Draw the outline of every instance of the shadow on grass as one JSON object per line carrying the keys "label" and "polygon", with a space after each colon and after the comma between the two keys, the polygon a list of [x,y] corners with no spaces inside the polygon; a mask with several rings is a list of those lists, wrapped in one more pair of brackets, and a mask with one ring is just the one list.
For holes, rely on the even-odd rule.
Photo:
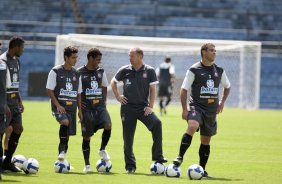
{"label": "shadow on grass", "polygon": [[243,179],[233,179],[227,178],[213,177],[205,177],[201,179],[204,180],[211,180],[226,181],[243,181]]}
{"label": "shadow on grass", "polygon": [[11,183],[20,182],[22,181],[14,180],[4,180],[6,179],[2,177],[2,180],[0,180],[1,183],[5,183],[6,182],[7,183]]}
{"label": "shadow on grass", "polygon": [[105,176],[110,175],[114,175],[117,173],[110,172],[106,173],[108,172],[102,173],[104,172],[91,172],[87,173],[79,172],[70,172],[66,174],[68,174],[73,175],[71,174],[76,175],[101,175]]}
{"label": "shadow on grass", "polygon": [[144,173],[137,172],[133,173],[125,173],[127,172],[123,173],[123,174],[128,175],[138,175],[149,176],[158,177],[162,177],[166,175],[162,174],[158,174]]}

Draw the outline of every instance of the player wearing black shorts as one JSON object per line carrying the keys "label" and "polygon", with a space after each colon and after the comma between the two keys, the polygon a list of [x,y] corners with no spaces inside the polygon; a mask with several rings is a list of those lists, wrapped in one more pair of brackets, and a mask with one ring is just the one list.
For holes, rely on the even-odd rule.
{"label": "player wearing black shorts", "polygon": [[22,37],[15,36],[10,39],[9,44],[8,51],[4,52],[1,56],[1,60],[6,63],[7,67],[7,74],[9,81],[7,85],[7,92],[6,90],[7,95],[6,100],[7,98],[7,104],[6,115],[7,113],[6,121],[6,125],[4,125],[5,129],[10,126],[12,131],[8,141],[8,148],[4,152],[5,156],[6,156],[3,162],[2,167],[3,169],[12,171],[13,172],[20,172],[21,170],[11,163],[11,159],[16,149],[21,135],[23,131],[22,120],[22,113],[24,112],[24,108],[20,94],[19,90],[19,86],[20,76],[19,78],[20,64],[19,57],[21,56],[24,50],[24,41]]}
{"label": "player wearing black shorts", "polygon": [[90,139],[98,129],[103,129],[101,145],[98,152],[101,158],[106,161],[110,161],[110,157],[105,149],[107,145],[111,135],[111,129],[112,125],[110,116],[106,108],[107,90],[108,83],[105,72],[103,68],[99,67],[102,58],[102,54],[99,49],[93,48],[88,51],[87,57],[88,61],[86,65],[78,69],[79,74],[80,73],[82,81],[82,91],[81,95],[82,105],[82,110],[83,118],[81,122],[81,127],[83,139],[82,146],[83,155],[84,155],[85,166],[83,170],[84,173],[92,172],[89,159],[90,155]]}
{"label": "player wearing black shorts", "polygon": [[80,95],[82,90],[81,83],[81,79],[79,76],[79,74],[75,68],[73,68],[77,61],[77,57],[78,49],[71,46],[69,46],[64,49],[64,64],[62,65],[55,66],[49,73],[46,86],[48,95],[51,99],[51,109],[53,115],[60,124],[59,135],[60,142],[58,148],[59,153],[58,158],[60,160],[64,160],[68,149],[69,136],[76,135],[76,117],[77,107],[79,107],[79,113],[78,111],[79,118],[82,118],[80,107],[81,107],[81,97]]}
{"label": "player wearing black shorts", "polygon": [[158,90],[159,103],[160,111],[160,115],[168,113],[166,108],[168,105],[170,103],[173,89],[173,87],[172,85],[175,79],[175,67],[171,62],[171,58],[167,56],[164,62],[160,64],[160,66],[156,69],[156,73],[159,81]]}
{"label": "player wearing black shorts", "polygon": [[[5,124],[6,114],[5,116],[6,108],[6,91],[7,73],[7,66],[5,62],[1,59],[1,55],[0,58],[0,180],[2,180],[1,172],[2,174],[4,171],[2,167],[3,150],[2,141],[3,136],[5,128],[6,127]],[[0,44],[0,52],[1,54],[2,45],[1,41]],[[10,81],[9,79],[8,81]]]}
{"label": "player wearing black shorts", "polygon": [[[216,52],[215,45],[211,43],[206,43],[201,48],[201,52],[202,60],[192,65],[186,74],[180,92],[180,96],[182,107],[182,119],[188,121],[188,127],[182,138],[178,155],[173,162],[175,166],[180,166],[183,160],[184,155],[191,143],[194,133],[200,129],[201,143],[199,150],[200,165],[202,166],[205,171],[204,176],[209,176],[205,169],[210,153],[210,145],[211,137],[216,134],[217,126],[216,115],[222,111],[224,107],[224,104],[230,92],[230,83],[225,71],[214,63]],[[219,101],[219,87],[220,83],[223,87],[223,95]],[[187,106],[187,96],[190,96],[189,112]]]}
{"label": "player wearing black shorts", "polygon": [[[136,160],[133,151],[133,145],[134,135],[136,128],[137,120],[140,120],[148,129],[152,134],[153,141],[152,152],[152,160],[163,163],[168,161],[163,157],[162,142],[162,123],[158,118],[153,111],[154,104],[156,92],[156,84],[158,83],[155,71],[151,66],[144,64],[143,59],[143,51],[139,48],[132,48],[129,53],[130,65],[128,65],[121,67],[111,81],[111,86],[116,98],[121,104],[121,117],[123,130],[124,150],[125,170],[126,168],[127,173],[134,173],[136,169]],[[123,95],[120,95],[117,86],[117,82],[123,81]]]}

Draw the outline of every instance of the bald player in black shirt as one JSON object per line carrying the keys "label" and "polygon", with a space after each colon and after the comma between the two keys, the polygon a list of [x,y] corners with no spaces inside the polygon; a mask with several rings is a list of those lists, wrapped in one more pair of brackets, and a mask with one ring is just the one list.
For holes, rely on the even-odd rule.
{"label": "bald player in black shirt", "polygon": [[[129,52],[129,58],[131,64],[121,67],[111,81],[111,86],[116,98],[121,104],[121,116],[123,128],[124,151],[125,167],[127,173],[134,173],[136,169],[136,160],[133,151],[133,143],[137,120],[139,120],[151,131],[153,139],[152,154],[152,160],[163,163],[168,161],[163,157],[162,144],[162,126],[161,122],[158,118],[153,111],[154,102],[156,97],[156,84],[158,83],[155,71],[152,67],[143,63],[143,51],[139,48],[132,48]],[[117,88],[117,82],[123,81],[123,95],[120,94]]]}
{"label": "bald player in black shirt", "polygon": [[[200,165],[202,166],[205,171],[204,177],[208,177],[208,174],[205,169],[209,156],[210,152],[210,145],[211,137],[216,134],[217,126],[216,115],[222,111],[224,107],[224,104],[230,92],[230,83],[225,71],[214,63],[216,52],[215,45],[211,43],[206,43],[201,48],[202,61],[193,64],[187,72],[180,91],[180,96],[182,107],[182,118],[188,122],[188,127],[182,138],[178,155],[173,162],[175,166],[180,166],[183,161],[184,154],[189,147],[191,143],[194,133],[200,129],[201,143],[199,150]],[[219,101],[219,87],[220,83],[223,87],[223,95]],[[190,97],[189,102],[189,110],[187,106],[187,97]]]}

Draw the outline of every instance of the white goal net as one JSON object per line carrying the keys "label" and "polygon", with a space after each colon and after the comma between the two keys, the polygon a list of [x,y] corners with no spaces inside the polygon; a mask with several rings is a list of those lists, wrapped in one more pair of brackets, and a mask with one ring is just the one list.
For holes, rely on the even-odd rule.
{"label": "white goal net", "polygon": [[[56,41],[56,52],[55,65],[64,63],[63,56],[63,51],[65,47],[70,45],[78,47],[79,51],[78,61],[76,67],[84,65],[87,61],[87,53],[90,48],[95,47],[99,48],[103,54],[101,66],[105,69],[109,82],[120,67],[129,63],[128,50],[133,47],[140,47],[144,52],[144,62],[156,68],[164,61],[165,56],[170,56],[175,67],[176,73],[176,81],[173,87],[174,90],[172,100],[174,102],[179,103],[179,91],[187,70],[194,63],[201,60],[200,51],[201,46],[205,43],[210,42],[215,44],[217,51],[216,64],[224,68],[231,82],[231,93],[225,105],[229,107],[249,108],[254,109],[259,108],[260,82],[261,42],[214,40],[189,39],[171,38],[141,37],[115,36],[98,35],[76,34],[69,34],[67,35],[58,35]],[[110,86],[108,99],[114,99]]]}

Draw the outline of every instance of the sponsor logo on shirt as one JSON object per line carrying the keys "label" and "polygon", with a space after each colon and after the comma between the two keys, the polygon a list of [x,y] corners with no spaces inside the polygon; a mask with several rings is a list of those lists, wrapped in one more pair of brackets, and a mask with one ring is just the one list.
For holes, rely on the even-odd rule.
{"label": "sponsor logo on shirt", "polygon": [[214,88],[214,81],[212,79],[208,79],[210,80],[207,80],[207,87],[202,86],[200,92],[200,94],[218,94],[218,88]]}
{"label": "sponsor logo on shirt", "polygon": [[88,88],[87,87],[85,92],[86,96],[91,95],[101,95],[102,93],[102,89],[100,88],[98,88],[98,82],[96,81],[91,81],[91,89]]}
{"label": "sponsor logo on shirt", "polygon": [[62,89],[60,90],[60,94],[58,95],[62,96],[60,95],[64,96],[73,97],[77,97],[77,91],[72,91],[73,87],[72,83],[68,82],[66,84],[66,90]]}

